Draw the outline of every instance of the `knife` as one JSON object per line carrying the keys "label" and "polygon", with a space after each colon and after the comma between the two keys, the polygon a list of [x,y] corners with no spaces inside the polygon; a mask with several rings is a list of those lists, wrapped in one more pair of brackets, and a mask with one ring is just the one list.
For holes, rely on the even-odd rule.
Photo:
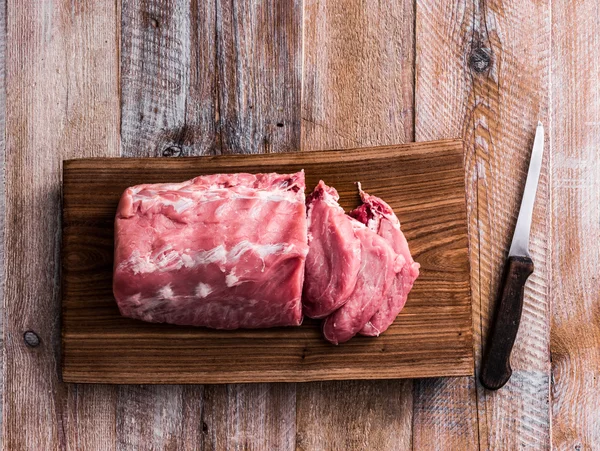
{"label": "knife", "polygon": [[518,330],[522,312],[525,283],[534,270],[534,265],[529,253],[529,240],[534,204],[542,162],[544,143],[544,128],[541,122],[538,122],[523,196],[515,229],[507,260],[505,264],[502,282],[500,286],[497,310],[488,339],[488,347],[483,361],[480,379],[483,386],[490,390],[497,390],[506,384],[512,375],[512,370],[510,364],[510,356]]}

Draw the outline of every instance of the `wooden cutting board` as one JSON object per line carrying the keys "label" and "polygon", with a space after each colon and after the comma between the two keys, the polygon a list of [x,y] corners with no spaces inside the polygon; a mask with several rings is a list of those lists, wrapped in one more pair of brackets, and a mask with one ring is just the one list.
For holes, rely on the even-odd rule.
{"label": "wooden cutting board", "polygon": [[[63,204],[63,237],[62,372],[64,381],[83,383],[215,383],[405,378],[473,375],[472,324],[462,142],[458,141],[439,141],[395,146],[337,151],[166,159],[85,159],[64,161]],[[306,319],[301,327],[229,331],[146,323],[121,317],[111,291],[113,252],[113,220],[119,198],[124,189],[134,184],[183,181],[201,174],[243,172],[294,172],[304,168],[309,191],[322,179],[340,192],[342,206],[348,211],[359,203],[355,181],[361,181],[365,191],[383,198],[393,207],[400,219],[414,257],[421,265],[421,273],[402,312],[387,332],[378,338],[356,337],[344,345],[334,346],[322,339],[319,321]]]}

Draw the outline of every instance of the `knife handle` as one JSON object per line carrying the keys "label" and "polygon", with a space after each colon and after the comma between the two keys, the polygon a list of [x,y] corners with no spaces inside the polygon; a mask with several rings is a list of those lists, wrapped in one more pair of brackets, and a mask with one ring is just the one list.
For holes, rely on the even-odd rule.
{"label": "knife handle", "polygon": [[522,312],[525,283],[534,270],[534,265],[532,259],[528,257],[512,256],[507,260],[504,272],[497,309],[488,341],[487,353],[484,358],[480,378],[482,385],[489,390],[496,390],[505,385],[512,375],[512,370],[510,364],[510,356],[518,330]]}

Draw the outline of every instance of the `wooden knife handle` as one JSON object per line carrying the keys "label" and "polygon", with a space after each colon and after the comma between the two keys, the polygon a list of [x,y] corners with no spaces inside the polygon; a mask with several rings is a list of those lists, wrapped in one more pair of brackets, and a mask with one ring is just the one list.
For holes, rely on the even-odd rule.
{"label": "wooden knife handle", "polygon": [[504,386],[511,376],[510,356],[518,330],[522,312],[525,283],[534,270],[533,261],[528,257],[513,256],[508,258],[505,268],[496,312],[488,342],[487,351],[484,358],[480,378],[482,385],[489,390],[496,390]]}

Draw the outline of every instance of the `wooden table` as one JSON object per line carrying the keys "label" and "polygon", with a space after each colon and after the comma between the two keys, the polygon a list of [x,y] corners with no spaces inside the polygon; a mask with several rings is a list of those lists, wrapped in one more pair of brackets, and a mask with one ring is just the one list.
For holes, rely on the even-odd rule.
{"label": "wooden table", "polygon": [[[600,449],[600,264],[598,243],[600,232],[600,7],[595,0],[485,1],[449,1],[269,0],[261,1],[123,0],[119,1],[9,0],[0,9],[1,106],[4,201],[4,274],[3,445],[6,450],[211,449],[302,450],[468,449]],[[512,358],[514,373],[508,385],[498,392],[486,392],[474,378],[353,382],[204,386],[104,386],[63,384],[59,379],[60,305],[60,210],[61,160],[68,158],[98,156],[158,156],[275,152],[379,145],[453,137],[464,137],[472,270],[476,371],[488,328],[501,267],[514,225],[537,119],[547,124],[548,140],[536,206],[531,245],[536,271],[527,284],[523,321]]]}

